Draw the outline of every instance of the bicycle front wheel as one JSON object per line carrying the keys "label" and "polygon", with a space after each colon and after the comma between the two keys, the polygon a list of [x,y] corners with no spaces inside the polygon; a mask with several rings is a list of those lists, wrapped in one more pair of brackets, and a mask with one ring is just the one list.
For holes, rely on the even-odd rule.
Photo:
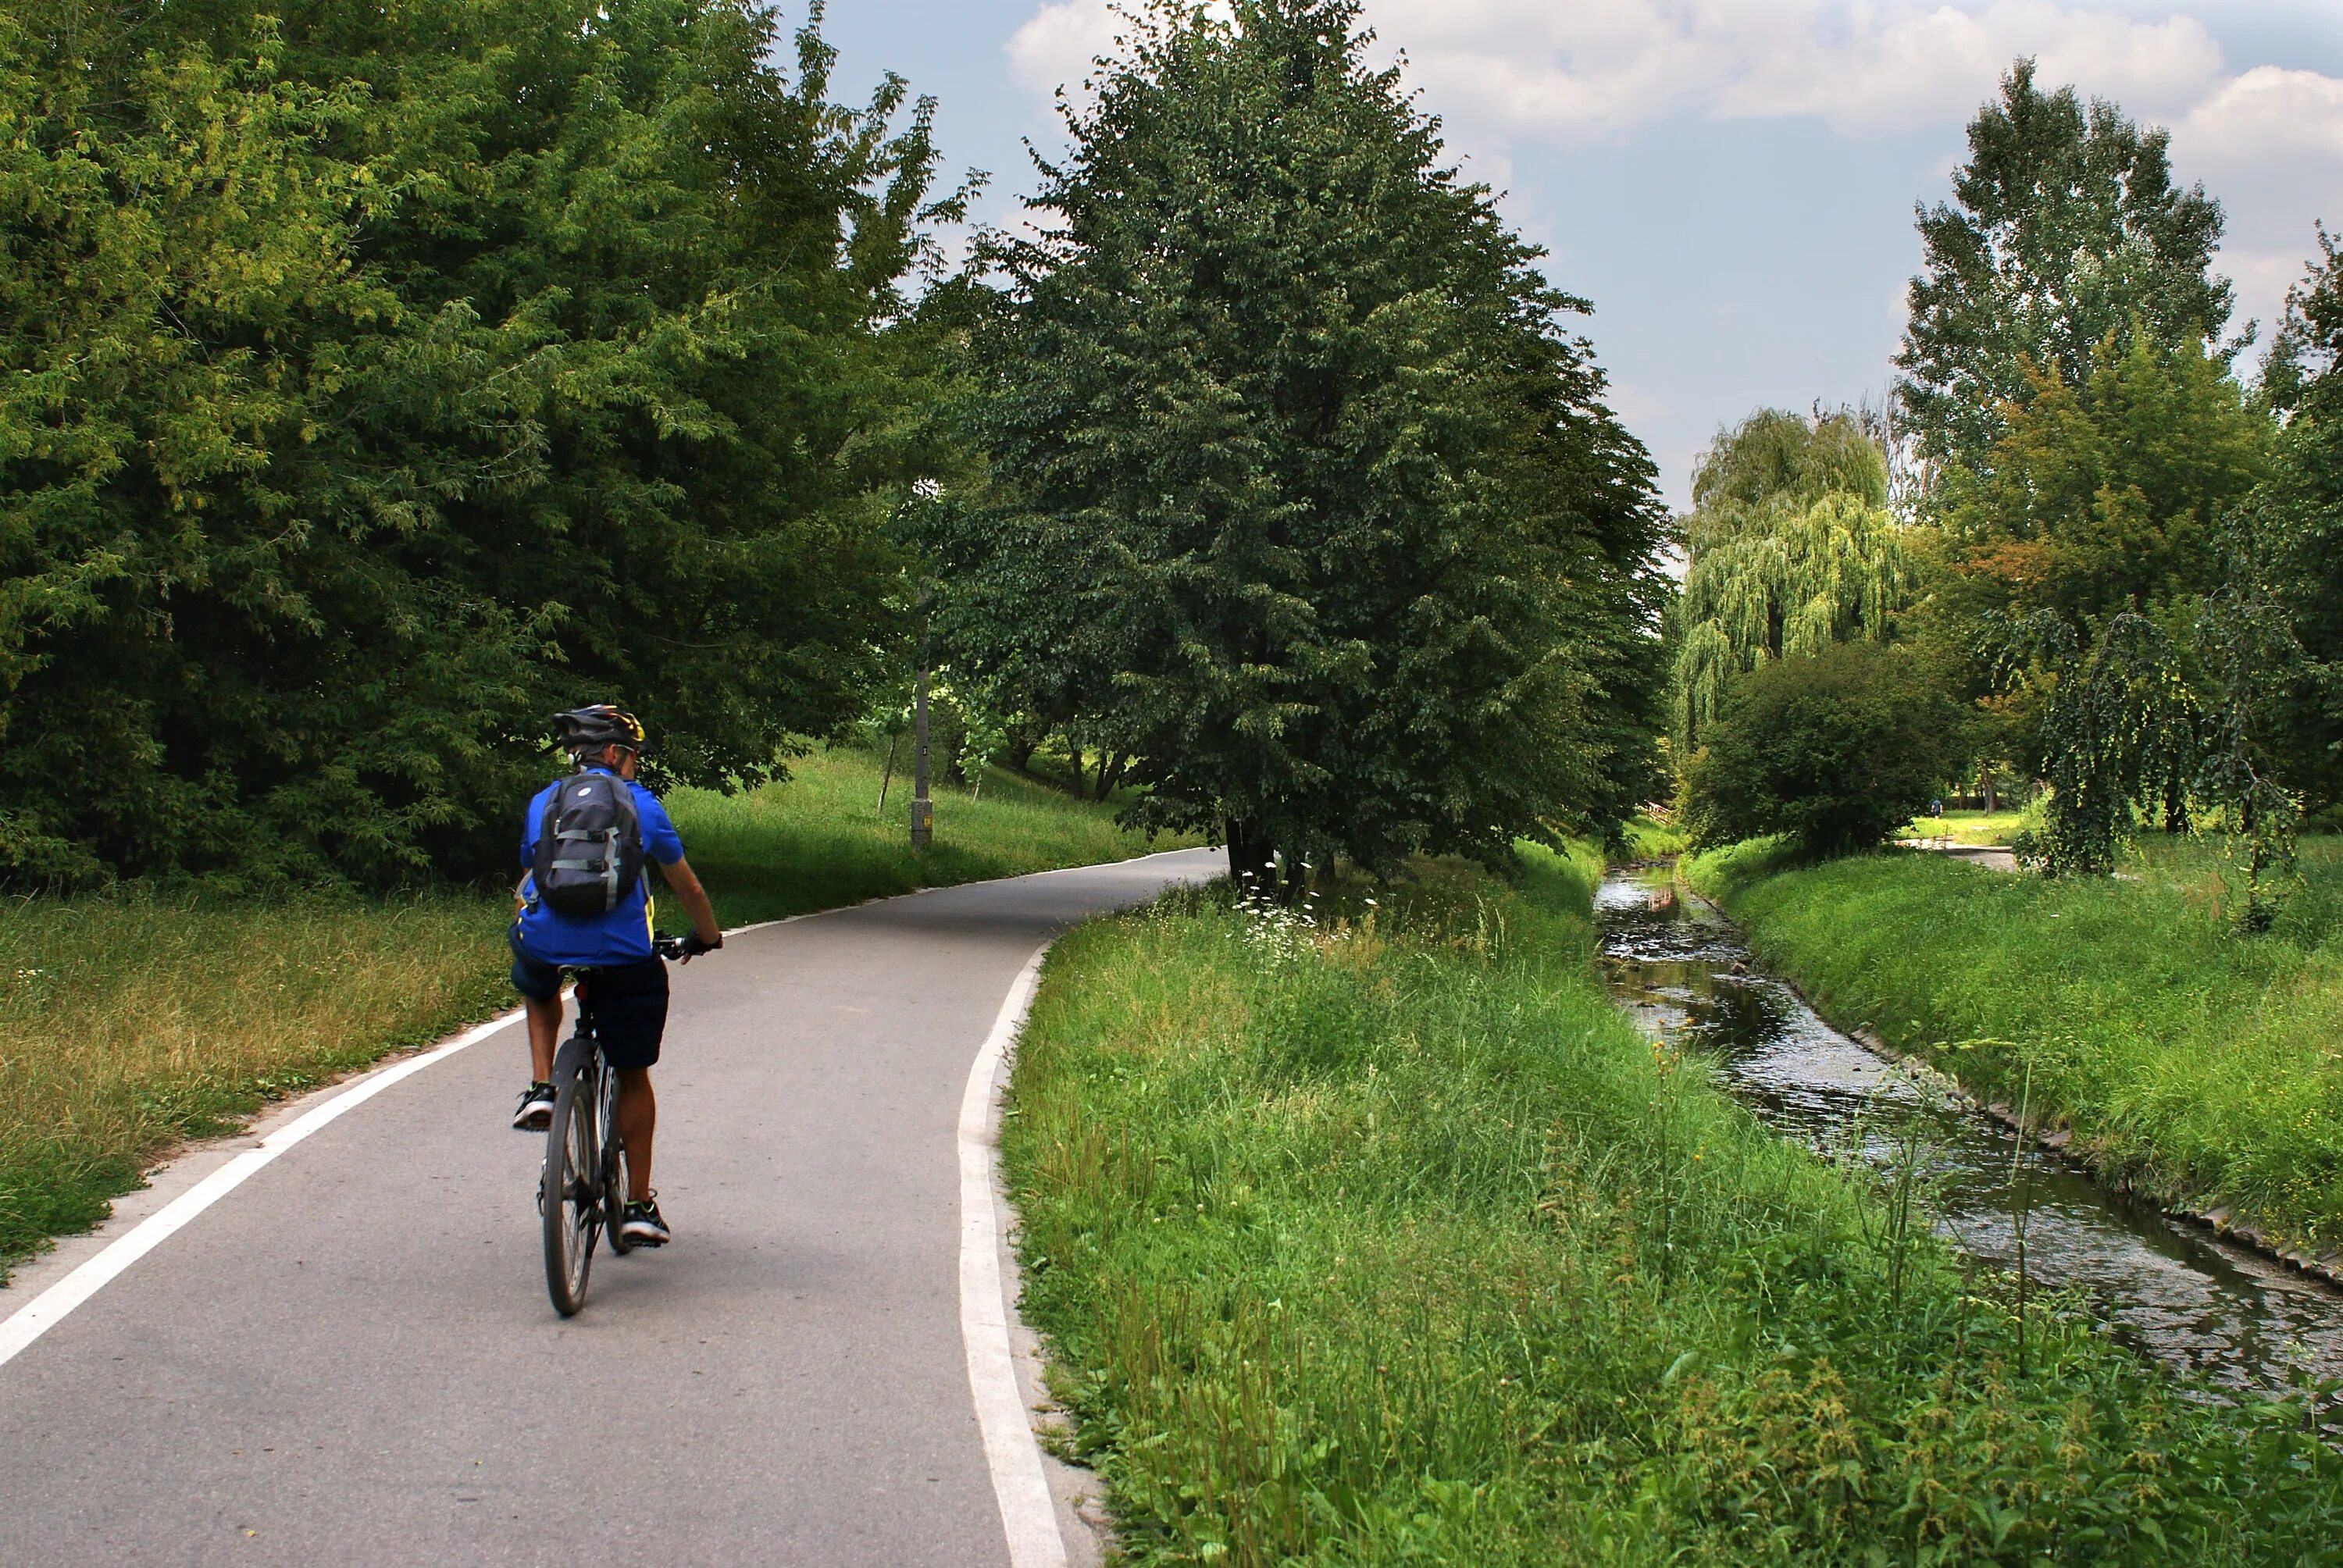
{"label": "bicycle front wheel", "polygon": [[601,1113],[598,1063],[589,1054],[579,1067],[559,1083],[548,1134],[541,1204],[545,1265],[549,1298],[562,1317],[573,1316],[584,1304],[592,1256],[603,1217],[602,1171],[598,1143]]}

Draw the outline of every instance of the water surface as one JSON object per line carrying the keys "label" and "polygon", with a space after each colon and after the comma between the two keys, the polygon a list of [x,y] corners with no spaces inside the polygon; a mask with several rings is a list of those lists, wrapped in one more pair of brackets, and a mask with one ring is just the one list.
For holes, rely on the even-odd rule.
{"label": "water surface", "polygon": [[[1757,970],[1736,930],[1697,903],[1674,898],[1666,870],[1615,874],[1598,889],[1595,910],[1605,972],[1614,993],[1643,1029],[1711,1060],[1723,1084],[1784,1135],[1889,1167],[1916,1117],[1941,1231],[1969,1253],[2004,1269],[2016,1266],[2012,1131],[1946,1095],[1941,1080],[1893,1066],[1825,1023],[1787,985]],[[2026,1250],[2029,1277],[2044,1286],[2086,1290],[2119,1336],[2151,1354],[2235,1390],[2286,1388],[2298,1366],[2320,1378],[2343,1378],[2343,1292],[2100,1186],[2055,1154],[2030,1151],[2023,1166],[2029,1206]]]}

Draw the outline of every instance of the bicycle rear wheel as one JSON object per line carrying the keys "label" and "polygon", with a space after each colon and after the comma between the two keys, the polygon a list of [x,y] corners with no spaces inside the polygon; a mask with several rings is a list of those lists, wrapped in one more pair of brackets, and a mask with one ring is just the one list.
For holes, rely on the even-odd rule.
{"label": "bicycle rear wheel", "polygon": [[560,1316],[575,1315],[584,1305],[592,1255],[603,1218],[602,1172],[598,1136],[601,1115],[598,1059],[589,1051],[576,1070],[559,1081],[548,1129],[541,1203],[545,1264],[549,1298]]}

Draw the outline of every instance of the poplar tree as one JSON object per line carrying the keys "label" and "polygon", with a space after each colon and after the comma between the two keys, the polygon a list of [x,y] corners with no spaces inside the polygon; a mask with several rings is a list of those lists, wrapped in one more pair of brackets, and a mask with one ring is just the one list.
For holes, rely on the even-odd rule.
{"label": "poplar tree", "polygon": [[1134,820],[1222,836],[1240,873],[1341,853],[1382,868],[1415,850],[1508,857],[1513,836],[1610,827],[1652,790],[1663,532],[1647,456],[1604,407],[1603,373],[1562,323],[1586,304],[1549,286],[1490,200],[1444,163],[1437,124],[1413,108],[1393,73],[1367,67],[1353,0],[1241,0],[1223,15],[1167,3],[1148,8],[1066,116],[1072,146],[1033,200],[1040,236],[997,246],[1004,296],[975,340],[975,440],[992,462],[990,488],[939,511],[934,543],[961,658],[1008,674],[1040,664],[1148,789]]}
{"label": "poplar tree", "polygon": [[2233,287],[2209,270],[2224,226],[2220,206],[2197,186],[2177,189],[2170,177],[2167,132],[2139,127],[2107,99],[2083,104],[2070,85],[2046,94],[2037,85],[2035,61],[2021,58],[1967,128],[1969,159],[1954,173],[1952,201],[1915,207],[1925,266],[1908,287],[1909,324],[1897,358],[1899,403],[1921,457],[1956,467],[1979,462],[2002,434],[2006,408],[2029,397],[2028,367],[2069,387],[2080,387],[2110,334],[2124,347],[2136,327],[2159,353],[2220,336],[2231,314]]}

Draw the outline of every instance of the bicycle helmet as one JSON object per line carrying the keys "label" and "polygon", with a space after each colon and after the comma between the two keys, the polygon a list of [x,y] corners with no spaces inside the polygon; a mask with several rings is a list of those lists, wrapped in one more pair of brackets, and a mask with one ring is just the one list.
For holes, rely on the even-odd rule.
{"label": "bicycle helmet", "polygon": [[640,751],[646,736],[642,725],[633,715],[611,704],[595,704],[557,714],[554,720],[560,747],[574,756],[599,751],[604,747],[614,744],[630,751]]}

